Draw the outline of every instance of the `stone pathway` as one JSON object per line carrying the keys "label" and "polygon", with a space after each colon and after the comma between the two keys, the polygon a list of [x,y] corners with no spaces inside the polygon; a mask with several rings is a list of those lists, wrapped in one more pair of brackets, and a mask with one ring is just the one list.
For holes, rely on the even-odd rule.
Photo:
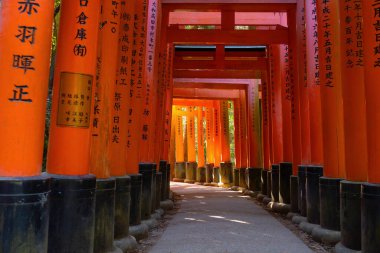
{"label": "stone pathway", "polygon": [[193,185],[177,183],[172,183],[171,187],[174,192],[181,195],[180,208],[178,212],[171,221],[160,239],[151,249],[148,253],[309,253],[313,252],[295,235],[268,213],[259,206],[237,192],[233,192],[220,188]]}

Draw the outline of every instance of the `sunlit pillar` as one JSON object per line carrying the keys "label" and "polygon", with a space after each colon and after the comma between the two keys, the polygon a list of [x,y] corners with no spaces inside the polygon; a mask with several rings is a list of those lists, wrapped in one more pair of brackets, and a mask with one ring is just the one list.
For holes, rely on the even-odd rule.
{"label": "sunlit pillar", "polygon": [[184,147],[184,136],[183,119],[182,115],[183,115],[182,109],[181,107],[173,106],[173,118],[176,120],[172,123],[176,124],[173,126],[175,129],[175,172],[174,179],[172,180],[179,182],[183,182],[185,178],[185,170]]}
{"label": "sunlit pillar", "polygon": [[1,57],[0,66],[0,110],[1,120],[0,129],[1,133],[0,144],[0,184],[1,190],[0,205],[0,249],[4,252],[36,252],[37,248],[43,251],[47,252],[48,230],[49,218],[48,213],[50,185],[50,180],[45,176],[41,176],[44,141],[45,115],[48,90],[50,53],[51,55],[52,28],[54,5],[53,1],[37,1],[33,2],[4,0],[0,4],[0,53]]}
{"label": "sunlit pillar", "polygon": [[368,162],[368,184],[363,184],[362,189],[362,219],[361,223],[362,231],[362,252],[366,253],[371,252],[376,252],[380,246],[380,241],[373,238],[378,238],[380,225],[379,219],[380,207],[380,173],[379,166],[380,162],[379,151],[379,139],[378,128],[380,120],[379,115],[379,90],[378,79],[380,71],[380,5],[379,1],[374,0],[362,1],[363,7],[364,64],[366,106],[367,114]]}
{"label": "sunlit pillar", "polygon": [[214,158],[213,179],[213,183],[219,184],[220,180],[220,173],[221,153],[221,138],[220,133],[221,129],[220,124],[220,105],[221,101],[214,101],[213,120],[213,129],[214,149]]}
{"label": "sunlit pillar", "polygon": [[220,102],[220,130],[221,144],[220,142],[221,150],[221,159],[220,170],[221,182],[226,186],[230,186],[233,182],[233,166],[231,162],[230,145],[230,141],[229,118],[229,103],[226,99]]}
{"label": "sunlit pillar", "polygon": [[194,183],[196,178],[196,174],[197,166],[196,159],[195,138],[195,117],[194,117],[196,112],[194,106],[187,106],[186,128],[187,129],[186,133],[187,137],[187,154],[186,173],[186,177],[185,182],[188,183]]}

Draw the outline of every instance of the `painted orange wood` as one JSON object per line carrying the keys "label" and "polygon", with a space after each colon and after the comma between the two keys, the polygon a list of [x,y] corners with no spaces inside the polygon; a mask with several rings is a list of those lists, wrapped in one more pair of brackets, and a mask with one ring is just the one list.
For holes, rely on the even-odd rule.
{"label": "painted orange wood", "polygon": [[130,72],[131,70],[131,78],[129,87],[130,97],[128,108],[128,124],[127,147],[127,174],[138,173],[138,166],[141,161],[140,142],[141,144],[143,138],[145,138],[141,123],[142,121],[144,97],[144,87],[146,84],[145,68],[146,66],[145,62],[146,56],[146,32],[148,8],[148,0],[143,1],[135,0],[135,10],[133,30],[132,47],[132,62]]}
{"label": "painted orange wood", "polygon": [[240,116],[241,109],[240,108],[240,99],[235,99],[233,102],[233,106],[234,112],[233,110],[234,122],[234,129],[235,149],[235,167],[238,169],[242,168],[241,167],[241,141],[242,135],[240,121],[241,121]]}
{"label": "painted orange wood", "polygon": [[[358,181],[367,181],[368,164],[366,114],[366,104],[364,78],[364,55],[360,52],[364,51],[363,38],[360,34],[363,32],[362,7],[361,1],[356,2],[340,0],[340,20],[346,22],[340,22],[341,42],[342,89],[344,112],[344,131],[345,145],[344,149],[345,155],[345,172],[347,180]],[[350,43],[345,43],[349,41],[353,41]]]}
{"label": "painted orange wood", "polygon": [[368,151],[368,181],[372,183],[380,183],[380,145],[379,147],[380,139],[379,129],[380,123],[380,110],[379,112],[380,104],[379,93],[380,59],[379,42],[380,40],[379,35],[380,13],[379,5],[378,1],[372,0],[362,1],[363,7],[363,25],[364,47],[364,57],[365,89],[366,99],[367,121]]}
{"label": "painted orange wood", "polygon": [[209,165],[210,164],[215,162],[214,149],[215,151],[214,142],[214,120],[213,116],[214,114],[213,109],[214,111],[213,107],[206,107],[206,161]]}
{"label": "painted orange wood", "polygon": [[281,75],[280,49],[280,45],[272,45],[269,47],[270,67],[270,76],[271,84],[270,82],[271,90],[271,106],[272,128],[272,140],[273,154],[273,158],[272,163],[277,164],[284,161],[283,156],[283,142],[282,119],[282,109]]}
{"label": "painted orange wood", "polygon": [[229,114],[228,109],[229,105],[227,100],[225,100],[220,102],[220,125],[221,149],[221,158],[223,162],[230,162],[231,160],[230,148],[229,123]]}
{"label": "painted orange wood", "polygon": [[119,93],[115,92],[116,75],[116,71],[118,64],[118,45],[120,17],[112,14],[115,12],[120,12],[120,5],[115,5],[110,1],[102,1],[101,5],[102,13],[101,11],[100,23],[105,25],[100,26],[99,37],[97,75],[97,79],[95,87],[95,104],[94,106],[97,110],[95,114],[96,124],[93,124],[92,129],[90,165],[90,172],[98,178],[108,178],[110,175],[110,157],[111,143],[117,139],[120,132],[117,130],[118,126],[112,125],[115,116],[114,111],[119,109],[121,105],[121,101],[126,98]]}
{"label": "painted orange wood", "polygon": [[128,84],[132,74],[128,71],[131,66],[131,56],[132,47],[131,43],[133,35],[133,29],[128,29],[133,26],[133,19],[128,17],[133,17],[134,13],[134,1],[130,2],[122,1],[120,7],[120,12],[121,16],[120,23],[118,55],[117,80],[115,83],[115,94],[113,97],[114,103],[112,107],[113,118],[111,118],[111,139],[109,160],[111,176],[121,176],[126,174],[126,168],[128,167],[126,158],[127,154],[126,149],[127,138],[128,116],[129,86]]}
{"label": "painted orange wood", "polygon": [[198,106],[197,109],[197,133],[198,131],[197,137],[198,137],[197,141],[198,147],[197,146],[198,152],[198,167],[203,167],[205,166],[205,162],[204,143],[204,133],[203,135],[204,130],[203,121],[204,121],[203,114],[203,106]]}
{"label": "painted orange wood", "polygon": [[195,139],[195,121],[194,117],[196,112],[194,107],[193,106],[189,106],[185,109],[187,110],[186,117],[186,124],[187,144],[187,154],[188,162],[196,162],[196,158]]}
{"label": "painted orange wood", "polygon": [[267,76],[266,72],[261,81],[262,83],[262,97],[261,101],[262,107],[262,132],[263,154],[263,168],[265,169],[269,169],[270,167],[270,151],[269,120],[269,115],[270,111],[269,104],[269,88],[268,83]]}
{"label": "painted orange wood", "polygon": [[0,53],[1,57],[0,66],[0,111],[1,119],[0,130],[1,134],[0,141],[0,177],[35,176],[41,174],[44,141],[45,115],[49,76],[49,68],[53,14],[54,10],[53,1],[46,1],[42,4],[36,3],[30,9],[26,2],[6,0],[0,4]]}
{"label": "painted orange wood", "polygon": [[156,162],[155,158],[156,146],[155,141],[156,125],[157,81],[157,74],[158,61],[156,55],[156,50],[158,41],[157,38],[158,35],[157,30],[158,14],[157,16],[159,1],[157,0],[149,0],[146,32],[147,30],[146,39],[145,73],[145,82],[143,86],[142,96],[143,98],[142,105],[143,109],[141,123],[141,129],[142,133],[140,147],[140,161],[145,162]]}
{"label": "painted orange wood", "polygon": [[249,162],[247,166],[257,168],[262,168],[261,145],[260,131],[261,129],[260,123],[259,104],[259,80],[254,78],[248,87],[248,105],[247,109],[248,113],[248,145],[249,149],[248,156],[248,160]]}
{"label": "painted orange wood", "polygon": [[248,166],[248,135],[247,114],[247,92],[245,91],[240,91],[239,93],[240,103],[240,107],[241,111],[240,114],[240,118],[241,124],[240,122],[241,128],[241,168],[247,168]]}
{"label": "painted orange wood", "polygon": [[214,163],[215,167],[219,167],[220,166],[221,158],[221,128],[220,123],[221,125],[220,118],[220,101],[214,101],[213,120],[214,126],[213,131],[214,129]]}
{"label": "painted orange wood", "polygon": [[172,127],[175,127],[175,161],[178,162],[184,162],[184,139],[183,120],[181,114],[182,108],[180,107],[174,106],[173,109],[173,117],[175,120],[174,124],[176,124]]}
{"label": "painted orange wood", "polygon": [[[55,69],[52,110],[51,117],[50,134],[47,167],[47,171],[52,174],[77,175],[84,175],[89,173],[90,168],[89,164],[90,160],[90,145],[91,133],[90,128],[94,123],[96,108],[93,108],[93,103],[96,78],[97,50],[98,41],[100,0],[88,1],[85,5],[81,6],[81,2],[77,1],[63,1],[61,5],[61,11],[60,26],[66,28],[59,30],[57,54]],[[86,32],[84,37],[83,28]],[[66,113],[67,117],[62,117]],[[65,123],[66,119],[70,119]]]}
{"label": "painted orange wood", "polygon": [[323,162],[325,176],[334,178],[345,177],[344,164],[344,139],[343,116],[342,86],[341,71],[341,63],[340,58],[341,52],[339,18],[339,1],[333,1],[327,2],[323,0],[318,0],[317,3],[319,59],[321,94],[322,130],[323,144],[324,164]]}
{"label": "painted orange wood", "polygon": [[307,82],[307,86],[309,105],[310,133],[310,161],[312,164],[321,165],[323,164],[323,154],[322,131],[321,105],[320,88],[320,79],[319,54],[318,39],[318,30],[316,1],[305,1],[305,11],[306,33],[306,50]]}

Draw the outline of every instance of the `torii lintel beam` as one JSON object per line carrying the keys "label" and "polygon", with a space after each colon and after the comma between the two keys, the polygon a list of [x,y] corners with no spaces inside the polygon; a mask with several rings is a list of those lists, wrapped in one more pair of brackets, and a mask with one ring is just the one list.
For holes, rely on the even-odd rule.
{"label": "torii lintel beam", "polygon": [[249,60],[226,60],[222,61],[212,60],[184,60],[174,59],[174,69],[222,69],[245,70],[267,70],[267,59]]}
{"label": "torii lintel beam", "polygon": [[167,11],[183,10],[194,11],[211,11],[226,10],[242,12],[283,12],[292,9],[296,8],[296,0],[281,0],[283,1],[275,0],[237,0],[233,1],[229,0],[221,0],[217,1],[213,0],[162,0],[163,6]]}
{"label": "torii lintel beam", "polygon": [[216,83],[196,82],[174,82],[174,88],[189,88],[208,89],[219,89],[238,90],[245,90],[247,86],[247,84],[241,83]]}
{"label": "torii lintel beam", "polygon": [[167,43],[184,44],[219,44],[242,45],[255,45],[278,44],[288,44],[288,29],[286,28],[281,29],[277,30],[216,30],[190,30],[180,29],[175,26],[169,26],[167,33]]}
{"label": "torii lintel beam", "polygon": [[173,105],[180,106],[200,106],[211,107],[213,106],[213,102],[212,100],[194,99],[175,99],[177,98],[173,99]]}
{"label": "torii lintel beam", "polygon": [[173,77],[176,78],[208,78],[235,79],[260,79],[262,75],[260,70],[221,70],[215,69],[213,70],[174,70],[173,73]]}
{"label": "torii lintel beam", "polygon": [[220,90],[216,91],[212,89],[202,89],[180,88],[174,88],[173,91],[173,98],[195,98],[200,99],[217,100],[238,99],[240,95],[240,90]]}

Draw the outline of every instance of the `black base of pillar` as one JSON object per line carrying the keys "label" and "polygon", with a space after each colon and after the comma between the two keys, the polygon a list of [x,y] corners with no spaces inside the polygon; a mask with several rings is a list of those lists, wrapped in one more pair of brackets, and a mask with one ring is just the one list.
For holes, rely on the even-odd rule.
{"label": "black base of pillar", "polygon": [[154,168],[152,170],[152,177],[151,194],[151,202],[152,200],[151,207],[151,214],[154,214],[156,209],[155,207],[156,203],[156,182],[157,170],[157,166],[154,162]]}
{"label": "black base of pillar", "polygon": [[267,178],[268,174],[268,170],[264,169],[261,172],[261,194],[265,195],[267,194],[268,186],[268,180]]}
{"label": "black base of pillar", "polygon": [[140,174],[133,174],[129,175],[131,179],[131,188],[130,195],[131,199],[130,206],[130,226],[136,226],[141,224],[141,211],[142,191],[142,175]]}
{"label": "black base of pillar", "polygon": [[166,178],[167,182],[166,184],[165,195],[166,199],[169,199],[170,197],[170,188],[171,174],[172,174],[171,170],[171,166],[168,162],[167,167],[167,171],[166,169],[167,173]]}
{"label": "black base of pillar", "polygon": [[130,241],[129,234],[130,205],[131,178],[128,176],[124,176],[122,177],[115,177],[116,182],[115,199],[115,215],[114,232],[114,236],[115,244],[125,252],[128,248],[130,243],[127,243]]}
{"label": "black base of pillar", "polygon": [[186,163],[184,162],[177,162],[179,163],[175,163],[175,174],[173,180],[175,182],[184,182],[184,181],[186,177]]}
{"label": "black base of pillar", "polygon": [[245,189],[249,188],[248,187],[246,181],[247,181],[246,176],[246,168],[241,168],[237,169],[239,170],[239,186]]}
{"label": "black base of pillar", "polygon": [[307,166],[303,165],[299,165],[301,166],[298,166],[298,208],[300,212],[301,216],[307,217],[307,212],[306,193],[306,172]]}
{"label": "black base of pillar", "polygon": [[47,252],[48,238],[49,214],[49,204],[50,180],[48,176],[35,176],[37,177],[15,178],[1,178],[0,181],[0,245],[0,252],[28,252],[32,253]]}
{"label": "black base of pillar", "polygon": [[293,175],[290,178],[290,196],[291,212],[293,213],[297,213],[299,212],[298,201],[298,177]]}
{"label": "black base of pillar", "polygon": [[334,178],[320,177],[319,182],[320,186],[320,224],[322,228],[331,230],[340,231],[340,183],[341,179]]}
{"label": "black base of pillar", "polygon": [[239,179],[239,169],[235,168],[233,171],[233,186],[239,187],[240,184]]}
{"label": "black base of pillar", "polygon": [[115,211],[115,190],[116,182],[114,178],[107,179],[96,179],[96,194],[95,217],[95,224],[94,247],[94,253],[112,252],[114,251],[114,233]]}
{"label": "black base of pillar", "polygon": [[282,162],[284,163],[280,163],[279,170],[279,202],[282,203],[286,204],[290,204],[290,178],[292,174],[293,169],[292,168],[292,163]]}
{"label": "black base of pillar", "polygon": [[219,184],[218,183],[220,182],[220,168],[218,167],[213,167],[213,183]]}
{"label": "black base of pillar", "polygon": [[340,248],[345,247],[352,250],[361,251],[361,200],[360,196],[361,192],[361,182],[355,182],[343,180],[340,183],[340,212],[341,244],[342,244]]}
{"label": "black base of pillar", "polygon": [[186,165],[186,179],[183,181],[186,183],[194,184],[196,179],[197,162],[187,162]]}
{"label": "black base of pillar", "polygon": [[272,165],[271,176],[271,193],[270,197],[271,197],[273,202],[279,202],[279,165]]}
{"label": "black base of pillar", "polygon": [[260,168],[248,168],[246,171],[246,176],[248,183],[248,189],[255,192],[260,191],[261,191],[261,173],[262,169]]}
{"label": "black base of pillar", "polygon": [[197,168],[196,179],[196,183],[201,184],[205,183],[206,181],[206,168],[204,167],[199,167]]}
{"label": "black base of pillar", "polygon": [[307,213],[307,221],[312,224],[320,224],[320,209],[319,186],[319,178],[323,176],[323,167],[321,166],[308,166],[306,169],[306,191]]}
{"label": "black base of pillar", "polygon": [[212,164],[206,164],[206,179],[205,183],[208,184],[210,184],[213,180],[213,170],[214,164],[210,163]]}
{"label": "black base of pillar", "polygon": [[221,183],[226,186],[231,186],[233,182],[233,166],[231,162],[221,162],[220,165],[220,173]]}
{"label": "black base of pillar", "polygon": [[76,176],[72,176],[50,175],[52,178],[50,201],[49,231],[48,253],[61,253],[72,252],[85,253],[94,251],[95,212],[95,197],[96,179],[94,175]]}
{"label": "black base of pillar", "polygon": [[271,198],[272,186],[272,171],[267,171],[267,194],[266,192],[267,197]]}
{"label": "black base of pillar", "polygon": [[168,196],[166,196],[166,188],[168,187],[167,174],[167,161],[162,160],[159,164],[159,172],[163,173],[162,174],[161,191],[161,195],[160,193],[161,199],[161,201],[168,199]]}
{"label": "black base of pillar", "polygon": [[161,172],[157,172],[156,175],[156,187],[155,192],[156,195],[154,208],[156,213],[156,210],[160,209],[161,196],[162,180],[162,174]]}
{"label": "black base of pillar", "polygon": [[380,184],[363,183],[362,187],[361,196],[362,200],[361,205],[362,214],[361,212],[361,224],[362,232],[361,230],[362,250],[363,253],[375,253],[379,252],[380,246]]}
{"label": "black base of pillar", "polygon": [[140,163],[139,166],[139,172],[142,176],[142,187],[141,208],[141,219],[144,220],[149,220],[151,216],[152,202],[152,189],[153,173],[155,173],[155,164],[153,163]]}

